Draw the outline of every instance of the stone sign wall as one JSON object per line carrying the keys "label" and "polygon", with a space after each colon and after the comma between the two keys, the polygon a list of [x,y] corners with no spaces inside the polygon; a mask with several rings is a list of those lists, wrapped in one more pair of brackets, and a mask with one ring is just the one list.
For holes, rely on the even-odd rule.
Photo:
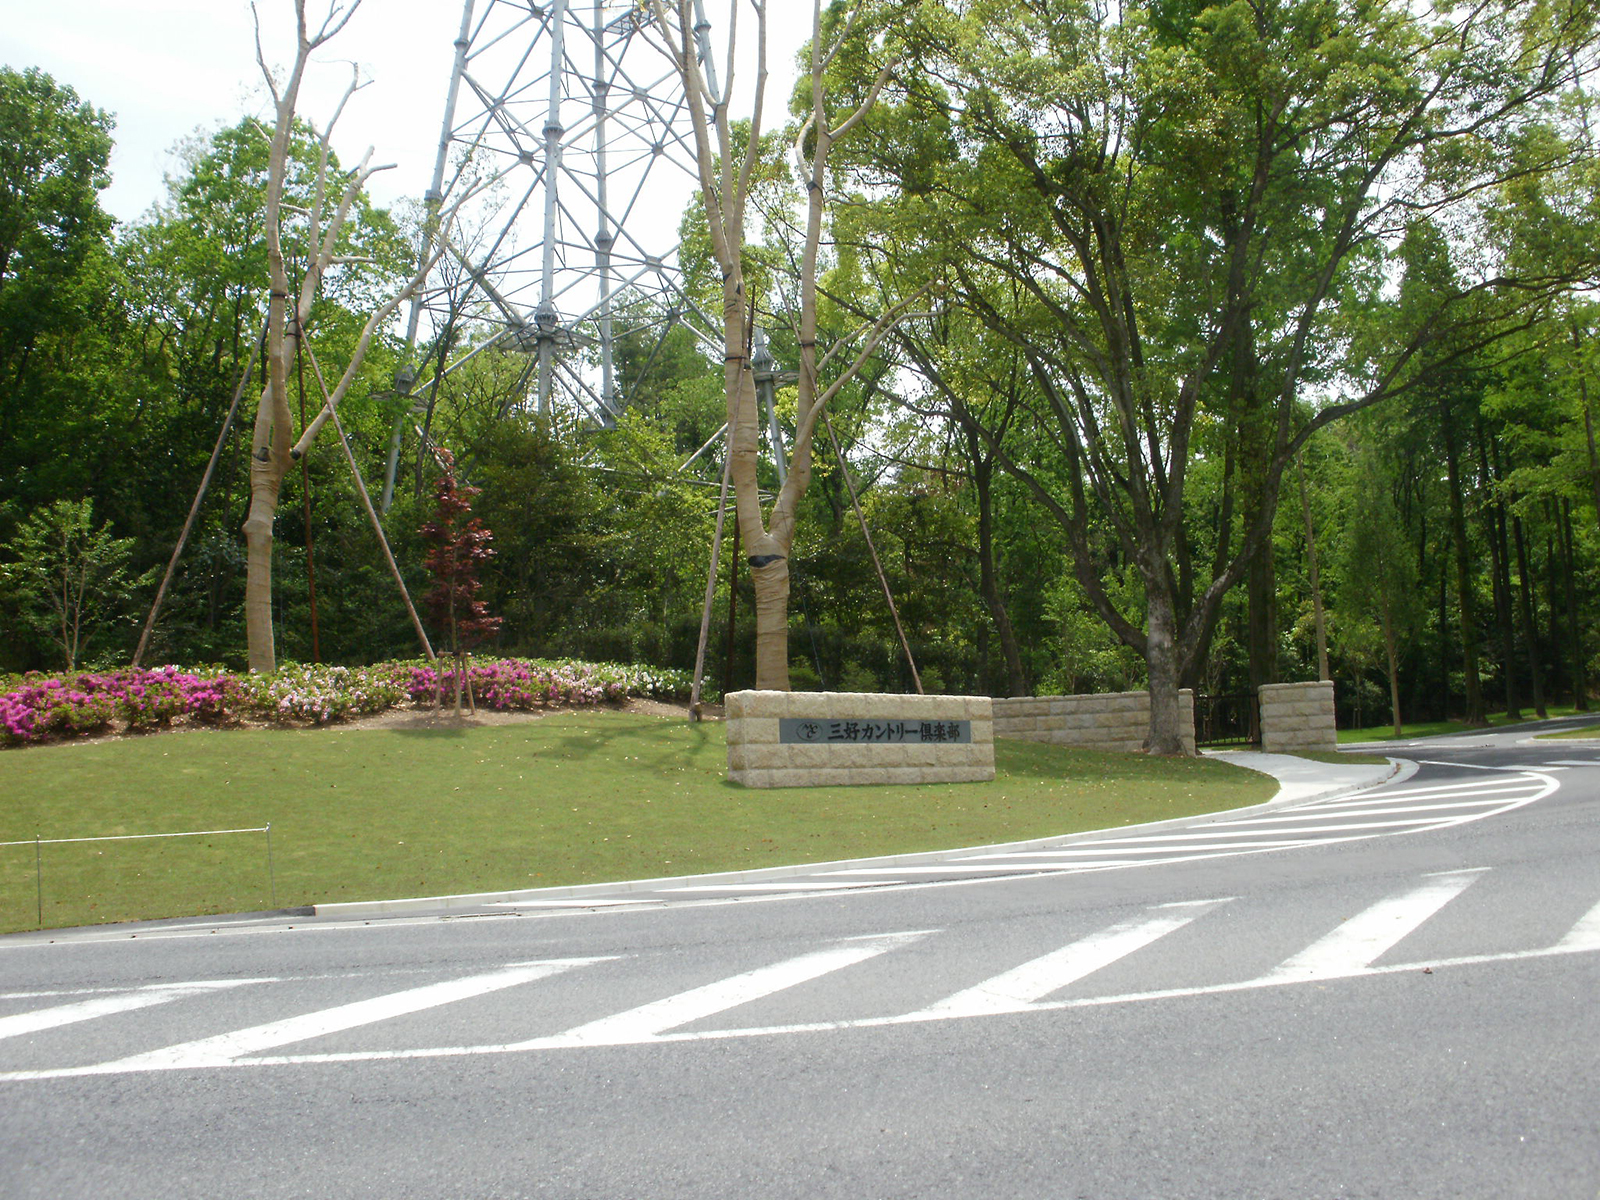
{"label": "stone sign wall", "polygon": [[911,784],[992,780],[995,776],[993,702],[987,697],[760,691],[733,692],[725,697],[727,751],[730,780],[752,787],[783,787],[897,783]]}
{"label": "stone sign wall", "polygon": [[[1141,751],[1149,732],[1149,696],[1147,691],[1042,697],[998,698],[993,701],[995,736],[1107,751]],[[1185,752],[1195,754],[1194,693],[1186,688],[1181,692],[1179,721]]]}
{"label": "stone sign wall", "polygon": [[1262,751],[1269,753],[1293,753],[1299,751],[1333,751],[1337,749],[1334,701],[1334,684],[1330,681],[1262,685],[1259,690]]}

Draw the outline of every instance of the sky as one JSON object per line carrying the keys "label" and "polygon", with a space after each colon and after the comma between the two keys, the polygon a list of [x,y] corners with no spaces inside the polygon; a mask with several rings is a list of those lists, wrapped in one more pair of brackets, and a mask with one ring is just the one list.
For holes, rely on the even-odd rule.
{"label": "sky", "polygon": [[[164,176],[177,170],[173,149],[196,132],[232,125],[245,115],[268,118],[271,105],[256,62],[251,9],[245,0],[10,0],[0,28],[0,63],[15,69],[37,66],[116,119],[111,185],[102,195],[102,206],[122,221],[136,220],[165,195]],[[300,111],[314,119],[331,111],[349,79],[352,60],[372,83],[356,95],[337,127],[333,145],[343,161],[354,164],[369,145],[375,149],[373,161],[397,166],[374,179],[371,190],[379,204],[423,193],[431,175],[462,6],[459,0],[366,0],[339,37],[324,47],[308,80]],[[777,77],[809,33],[810,5],[800,0],[770,0],[769,33],[775,99],[787,95],[787,81]],[[290,0],[259,0],[268,63],[283,66],[293,54],[293,9]],[[710,0],[708,13],[715,22],[726,5]],[[310,0],[316,14],[328,0]]]}

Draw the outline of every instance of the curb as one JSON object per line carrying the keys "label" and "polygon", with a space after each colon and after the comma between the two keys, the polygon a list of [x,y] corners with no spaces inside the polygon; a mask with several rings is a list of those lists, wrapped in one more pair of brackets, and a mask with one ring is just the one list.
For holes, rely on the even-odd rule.
{"label": "curb", "polygon": [[316,918],[344,918],[396,915],[622,895],[643,891],[660,892],[718,883],[742,883],[781,880],[828,869],[890,867],[935,864],[980,851],[1017,852],[1062,847],[1104,836],[1107,832],[1150,832],[1199,824],[1220,817],[1267,812],[1359,792],[1408,778],[1417,770],[1416,762],[1390,757],[1390,768],[1383,777],[1362,783],[1335,785],[1313,794],[1273,799],[1257,805],[1165,820],[1012,842],[871,858],[838,860],[722,872],[520,890],[321,904],[313,906]]}

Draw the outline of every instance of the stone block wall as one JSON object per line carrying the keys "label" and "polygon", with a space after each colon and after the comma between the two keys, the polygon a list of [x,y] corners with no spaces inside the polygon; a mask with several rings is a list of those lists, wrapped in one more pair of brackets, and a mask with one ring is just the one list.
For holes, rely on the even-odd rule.
{"label": "stone block wall", "polygon": [[1261,751],[1269,753],[1292,753],[1305,750],[1333,752],[1337,747],[1334,705],[1334,689],[1331,681],[1262,685],[1259,690],[1261,738]]}
{"label": "stone block wall", "polygon": [[[1150,705],[1148,691],[997,699],[993,700],[995,736],[1107,751],[1140,752],[1148,735]],[[1180,692],[1180,724],[1185,752],[1195,754],[1193,691],[1186,689]]]}
{"label": "stone block wall", "polygon": [[[734,692],[724,697],[729,780],[751,787],[787,787],[987,781],[995,778],[993,702],[987,697],[761,691]],[[966,740],[954,740],[956,729]]]}

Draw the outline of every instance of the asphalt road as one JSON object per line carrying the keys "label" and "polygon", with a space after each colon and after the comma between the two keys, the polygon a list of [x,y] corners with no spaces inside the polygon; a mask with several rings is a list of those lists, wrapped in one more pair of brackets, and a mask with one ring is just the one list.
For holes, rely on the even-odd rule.
{"label": "asphalt road", "polygon": [[1407,746],[1416,771],[1362,795],[1086,846],[1069,858],[888,880],[866,887],[700,896],[661,905],[342,920],[279,920],[0,939],[0,1197],[79,1197],[851,1197],[1582,1197],[1600,1194],[1600,745],[1479,736]]}

